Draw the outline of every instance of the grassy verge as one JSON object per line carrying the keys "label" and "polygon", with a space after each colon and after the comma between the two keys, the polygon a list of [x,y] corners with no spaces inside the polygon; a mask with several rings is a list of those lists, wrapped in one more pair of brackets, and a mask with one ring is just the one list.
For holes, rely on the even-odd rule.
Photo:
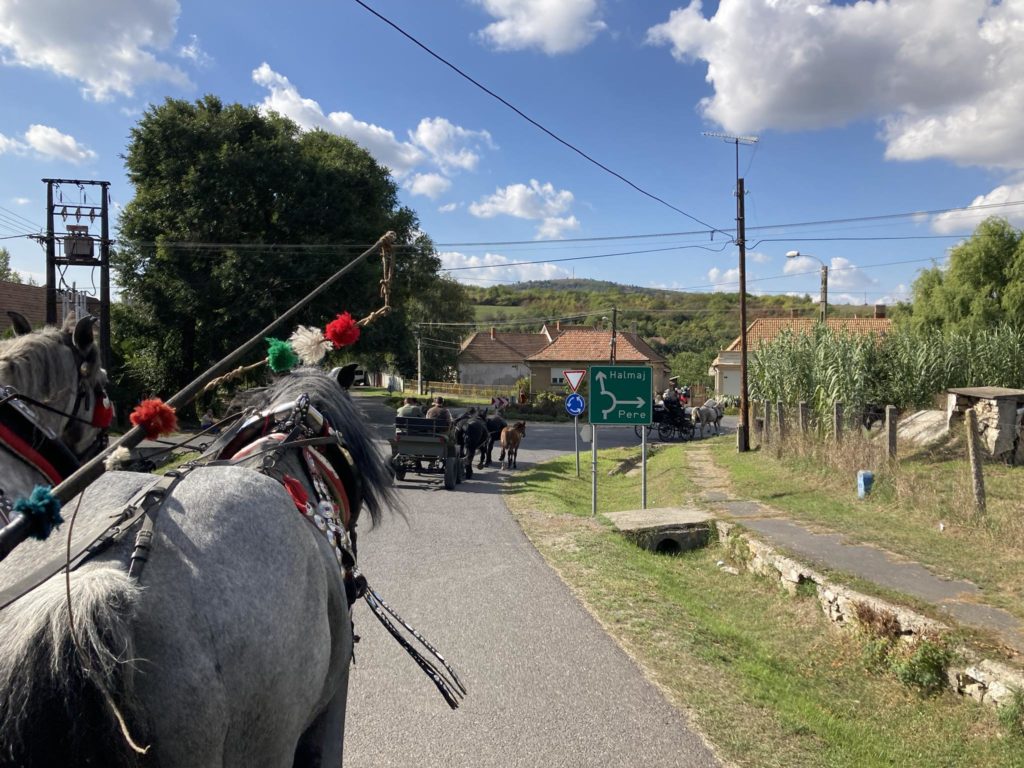
{"label": "grassy verge", "polygon": [[[793,519],[839,532],[854,540],[875,545],[917,561],[945,576],[970,580],[982,589],[986,601],[1024,618],[1024,568],[1020,568],[1024,547],[1024,504],[1020,490],[1024,469],[994,463],[985,465],[987,513],[982,516],[973,511],[969,471],[962,442],[956,439],[936,448],[905,453],[892,465],[880,460],[877,444],[855,437],[838,446],[794,438],[784,446],[770,445],[765,449],[739,455],[731,444],[715,444],[715,462],[729,471],[736,496],[757,499],[777,508]],[[876,478],[873,491],[867,499],[856,498],[856,470],[872,469]]]}
{"label": "grassy verge", "polygon": [[[990,710],[947,694],[923,696],[889,676],[868,673],[871,645],[854,634],[833,629],[811,596],[788,596],[778,586],[748,574],[730,575],[716,567],[725,550],[717,545],[676,557],[657,555],[638,549],[590,514],[590,476],[575,478],[574,457],[565,457],[518,474],[509,484],[508,504],[535,545],[607,629],[676,705],[686,709],[726,762],[739,766],[819,767],[824,766],[1024,766],[1024,739],[1000,723]],[[649,507],[675,504],[696,492],[681,470],[680,446],[658,449],[649,462]],[[607,474],[632,451],[604,451],[599,464],[599,512],[638,507],[639,476]]]}

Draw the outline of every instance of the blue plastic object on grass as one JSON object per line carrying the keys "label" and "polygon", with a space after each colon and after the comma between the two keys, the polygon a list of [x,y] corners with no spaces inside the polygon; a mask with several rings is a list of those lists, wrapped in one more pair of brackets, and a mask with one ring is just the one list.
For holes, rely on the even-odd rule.
{"label": "blue plastic object on grass", "polygon": [[857,476],[858,498],[864,498],[870,494],[874,479],[873,472],[865,470],[859,470]]}

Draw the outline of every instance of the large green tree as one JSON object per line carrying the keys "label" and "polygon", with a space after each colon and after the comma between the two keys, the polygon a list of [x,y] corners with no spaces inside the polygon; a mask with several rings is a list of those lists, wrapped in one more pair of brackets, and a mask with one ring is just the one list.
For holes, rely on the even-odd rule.
{"label": "large green tree", "polygon": [[[389,172],[352,141],[319,130],[306,132],[284,117],[208,96],[196,102],[169,100],[148,110],[132,130],[124,161],[136,195],[121,213],[119,246],[112,258],[123,294],[114,319],[115,342],[130,375],[140,389],[168,394],[251,336],[389,230],[397,232],[399,244],[392,298],[395,312],[366,329],[353,354],[369,360],[391,362],[408,374],[415,368],[415,343],[409,329],[413,321],[443,312],[460,321],[471,311],[456,287],[438,276],[440,265],[429,239],[418,232],[415,213],[398,203],[397,187]],[[361,318],[379,306],[380,261],[369,259],[306,309],[299,321],[321,326],[341,310]]]}
{"label": "large green tree", "polygon": [[970,238],[953,249],[950,255],[948,269],[934,267],[921,272],[913,286],[912,324],[919,330],[981,331],[1005,322],[1015,327],[1024,327],[1024,235],[1002,218],[989,218],[980,224]]}

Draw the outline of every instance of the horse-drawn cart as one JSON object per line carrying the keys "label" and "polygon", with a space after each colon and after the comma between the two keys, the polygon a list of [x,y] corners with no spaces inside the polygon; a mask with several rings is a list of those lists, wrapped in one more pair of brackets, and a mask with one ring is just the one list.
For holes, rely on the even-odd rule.
{"label": "horse-drawn cart", "polygon": [[695,428],[690,413],[691,409],[683,405],[666,406],[663,401],[656,401],[653,408],[651,425],[638,425],[634,428],[639,438],[641,430],[646,429],[649,436],[655,428],[660,439],[665,441],[678,440],[691,440],[694,436]]}
{"label": "horse-drawn cart", "polygon": [[459,457],[454,425],[449,420],[398,416],[395,421],[395,435],[390,442],[392,450],[391,466],[398,480],[404,480],[407,473],[426,474],[444,474],[444,488],[451,490],[465,479],[465,464]]}

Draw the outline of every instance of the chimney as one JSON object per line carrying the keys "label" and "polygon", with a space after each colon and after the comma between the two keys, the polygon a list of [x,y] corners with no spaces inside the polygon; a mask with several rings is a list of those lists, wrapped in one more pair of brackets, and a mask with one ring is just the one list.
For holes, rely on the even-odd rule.
{"label": "chimney", "polygon": [[791,308],[790,313],[790,318],[797,318],[798,316],[798,310],[795,308]]}
{"label": "chimney", "polygon": [[560,319],[557,319],[555,324],[555,328],[556,332],[560,332],[561,330],[561,324]]}
{"label": "chimney", "polygon": [[491,340],[495,340],[495,328],[491,326],[490,331],[490,338]]}
{"label": "chimney", "polygon": [[886,304],[875,304],[874,309],[874,319],[886,319]]}

